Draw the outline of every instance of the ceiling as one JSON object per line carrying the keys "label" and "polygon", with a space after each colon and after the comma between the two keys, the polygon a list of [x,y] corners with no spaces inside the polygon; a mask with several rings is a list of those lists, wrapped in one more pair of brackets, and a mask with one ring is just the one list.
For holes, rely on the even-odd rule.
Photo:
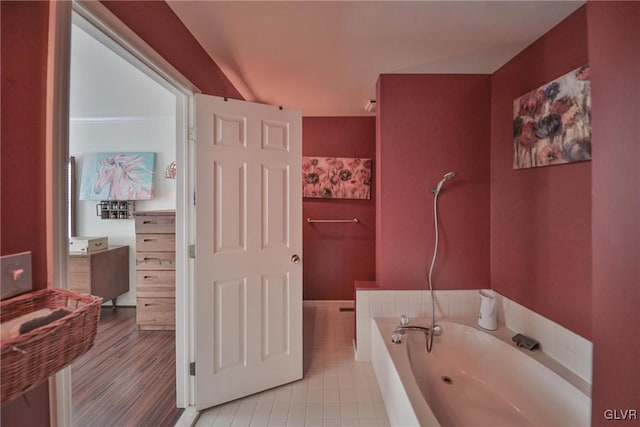
{"label": "ceiling", "polygon": [[583,4],[584,1],[252,1],[170,1],[168,4],[246,99],[301,110],[305,116],[355,116],[367,115],[364,108],[368,100],[375,98],[375,87],[378,76],[385,73],[492,73]]}

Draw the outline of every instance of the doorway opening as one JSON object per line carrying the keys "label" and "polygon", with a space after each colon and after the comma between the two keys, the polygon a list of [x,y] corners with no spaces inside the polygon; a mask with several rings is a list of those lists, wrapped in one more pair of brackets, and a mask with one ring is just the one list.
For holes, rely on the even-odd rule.
{"label": "doorway opening", "polygon": [[[176,211],[176,181],[170,171],[164,172],[176,159],[177,96],[150,76],[150,71],[75,12],[72,17],[69,113],[69,154],[75,161],[75,199],[69,204],[75,208],[70,213],[70,237],[81,244],[87,235],[105,240],[106,248],[98,253],[69,255],[69,288],[74,291],[91,293],[105,298],[94,348],[72,364],[72,408],[74,425],[152,422],[156,425],[173,425],[180,412],[176,406],[175,330],[173,313],[153,313],[164,317],[155,331],[140,330],[141,310],[147,309],[138,284],[136,232],[133,217],[120,210],[104,215],[104,205],[128,203],[118,198],[124,193],[132,198],[149,199],[135,201],[135,211]],[[173,290],[155,288],[149,292],[154,301],[175,312],[175,271],[167,273],[172,276]],[[143,173],[150,175],[151,186],[142,191],[137,181]],[[107,170],[114,176],[97,193],[98,185],[93,180],[107,175]],[[107,298],[112,298],[113,308],[107,305]]]}
{"label": "doorway opening", "polygon": [[[175,409],[188,407],[193,400],[189,375],[191,320],[190,299],[194,264],[187,257],[188,242],[193,239],[191,227],[193,213],[188,194],[194,193],[188,133],[192,98],[197,89],[165,62],[158,61],[152,49],[133,34],[100,3],[51,4],[50,23],[55,36],[48,77],[56,82],[48,104],[48,116],[52,124],[50,141],[52,173],[51,198],[54,202],[51,211],[53,274],[55,286],[69,287],[68,257],[55,255],[67,253],[70,224],[63,219],[67,216],[66,203],[60,203],[68,191],[65,175],[69,154],[74,154],[78,162],[76,176],[80,188],[84,155],[90,152],[155,152],[155,199],[137,203],[137,209],[146,211],[169,210],[175,212],[175,332],[171,330],[170,345],[163,346],[175,360],[167,370],[149,369],[166,382],[167,374],[175,379],[171,406]],[[135,317],[137,299],[135,288],[135,229],[132,219],[100,219],[96,214],[96,201],[77,201],[76,235],[109,235],[109,244],[129,247],[129,291],[118,296],[116,311],[106,306],[102,308],[104,320],[111,320],[129,311],[128,321],[138,332]],[[71,65],[71,29],[89,42],[99,42],[90,51],[102,49],[104,55],[117,58],[119,71],[107,72],[99,57],[94,57],[85,73],[92,81],[78,85]],[[55,417],[59,426],[77,425],[73,420],[72,368],[66,368],[57,374],[51,393],[55,398]],[[133,82],[121,80],[117,86],[107,82],[128,67],[129,75],[135,75]],[[175,179],[165,179],[165,169],[175,161]],[[121,361],[126,365],[135,363],[123,356]],[[63,77],[70,74],[70,88]],[[93,375],[106,370],[102,365]],[[147,148],[134,145],[146,142]],[[87,93],[78,95],[76,88]],[[121,103],[116,109],[114,98]],[[115,393],[122,394],[122,390],[113,389]],[[110,394],[104,387],[102,394]]]}

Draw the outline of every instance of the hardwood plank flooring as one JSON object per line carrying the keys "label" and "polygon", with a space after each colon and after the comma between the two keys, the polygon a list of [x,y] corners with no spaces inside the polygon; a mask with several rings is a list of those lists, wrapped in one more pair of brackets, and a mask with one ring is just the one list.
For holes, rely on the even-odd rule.
{"label": "hardwood plank flooring", "polygon": [[112,426],[151,427],[173,426],[183,411],[176,408],[175,355],[175,331],[138,331],[135,321],[136,309],[132,307],[119,307],[114,311],[110,307],[101,309],[101,317],[94,347],[72,364],[73,422],[74,427],[108,427]]}

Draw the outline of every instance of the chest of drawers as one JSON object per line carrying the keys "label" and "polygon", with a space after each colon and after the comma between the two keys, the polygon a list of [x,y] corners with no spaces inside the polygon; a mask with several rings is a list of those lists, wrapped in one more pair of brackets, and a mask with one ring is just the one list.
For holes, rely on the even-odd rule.
{"label": "chest of drawers", "polygon": [[134,213],[135,219],[136,241],[136,280],[137,322],[138,328],[142,330],[170,330],[175,329],[175,211],[141,211]]}

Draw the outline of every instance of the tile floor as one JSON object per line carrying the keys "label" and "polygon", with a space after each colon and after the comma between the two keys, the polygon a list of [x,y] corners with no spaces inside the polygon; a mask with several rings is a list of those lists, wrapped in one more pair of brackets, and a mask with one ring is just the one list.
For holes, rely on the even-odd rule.
{"label": "tile floor", "polygon": [[370,362],[355,362],[353,347],[355,321],[353,312],[340,312],[339,307],[344,305],[336,304],[324,306],[305,306],[303,311],[304,321],[304,376],[302,380],[209,409],[201,413],[195,427],[225,426],[230,427],[358,427],[390,426],[377,381]]}

